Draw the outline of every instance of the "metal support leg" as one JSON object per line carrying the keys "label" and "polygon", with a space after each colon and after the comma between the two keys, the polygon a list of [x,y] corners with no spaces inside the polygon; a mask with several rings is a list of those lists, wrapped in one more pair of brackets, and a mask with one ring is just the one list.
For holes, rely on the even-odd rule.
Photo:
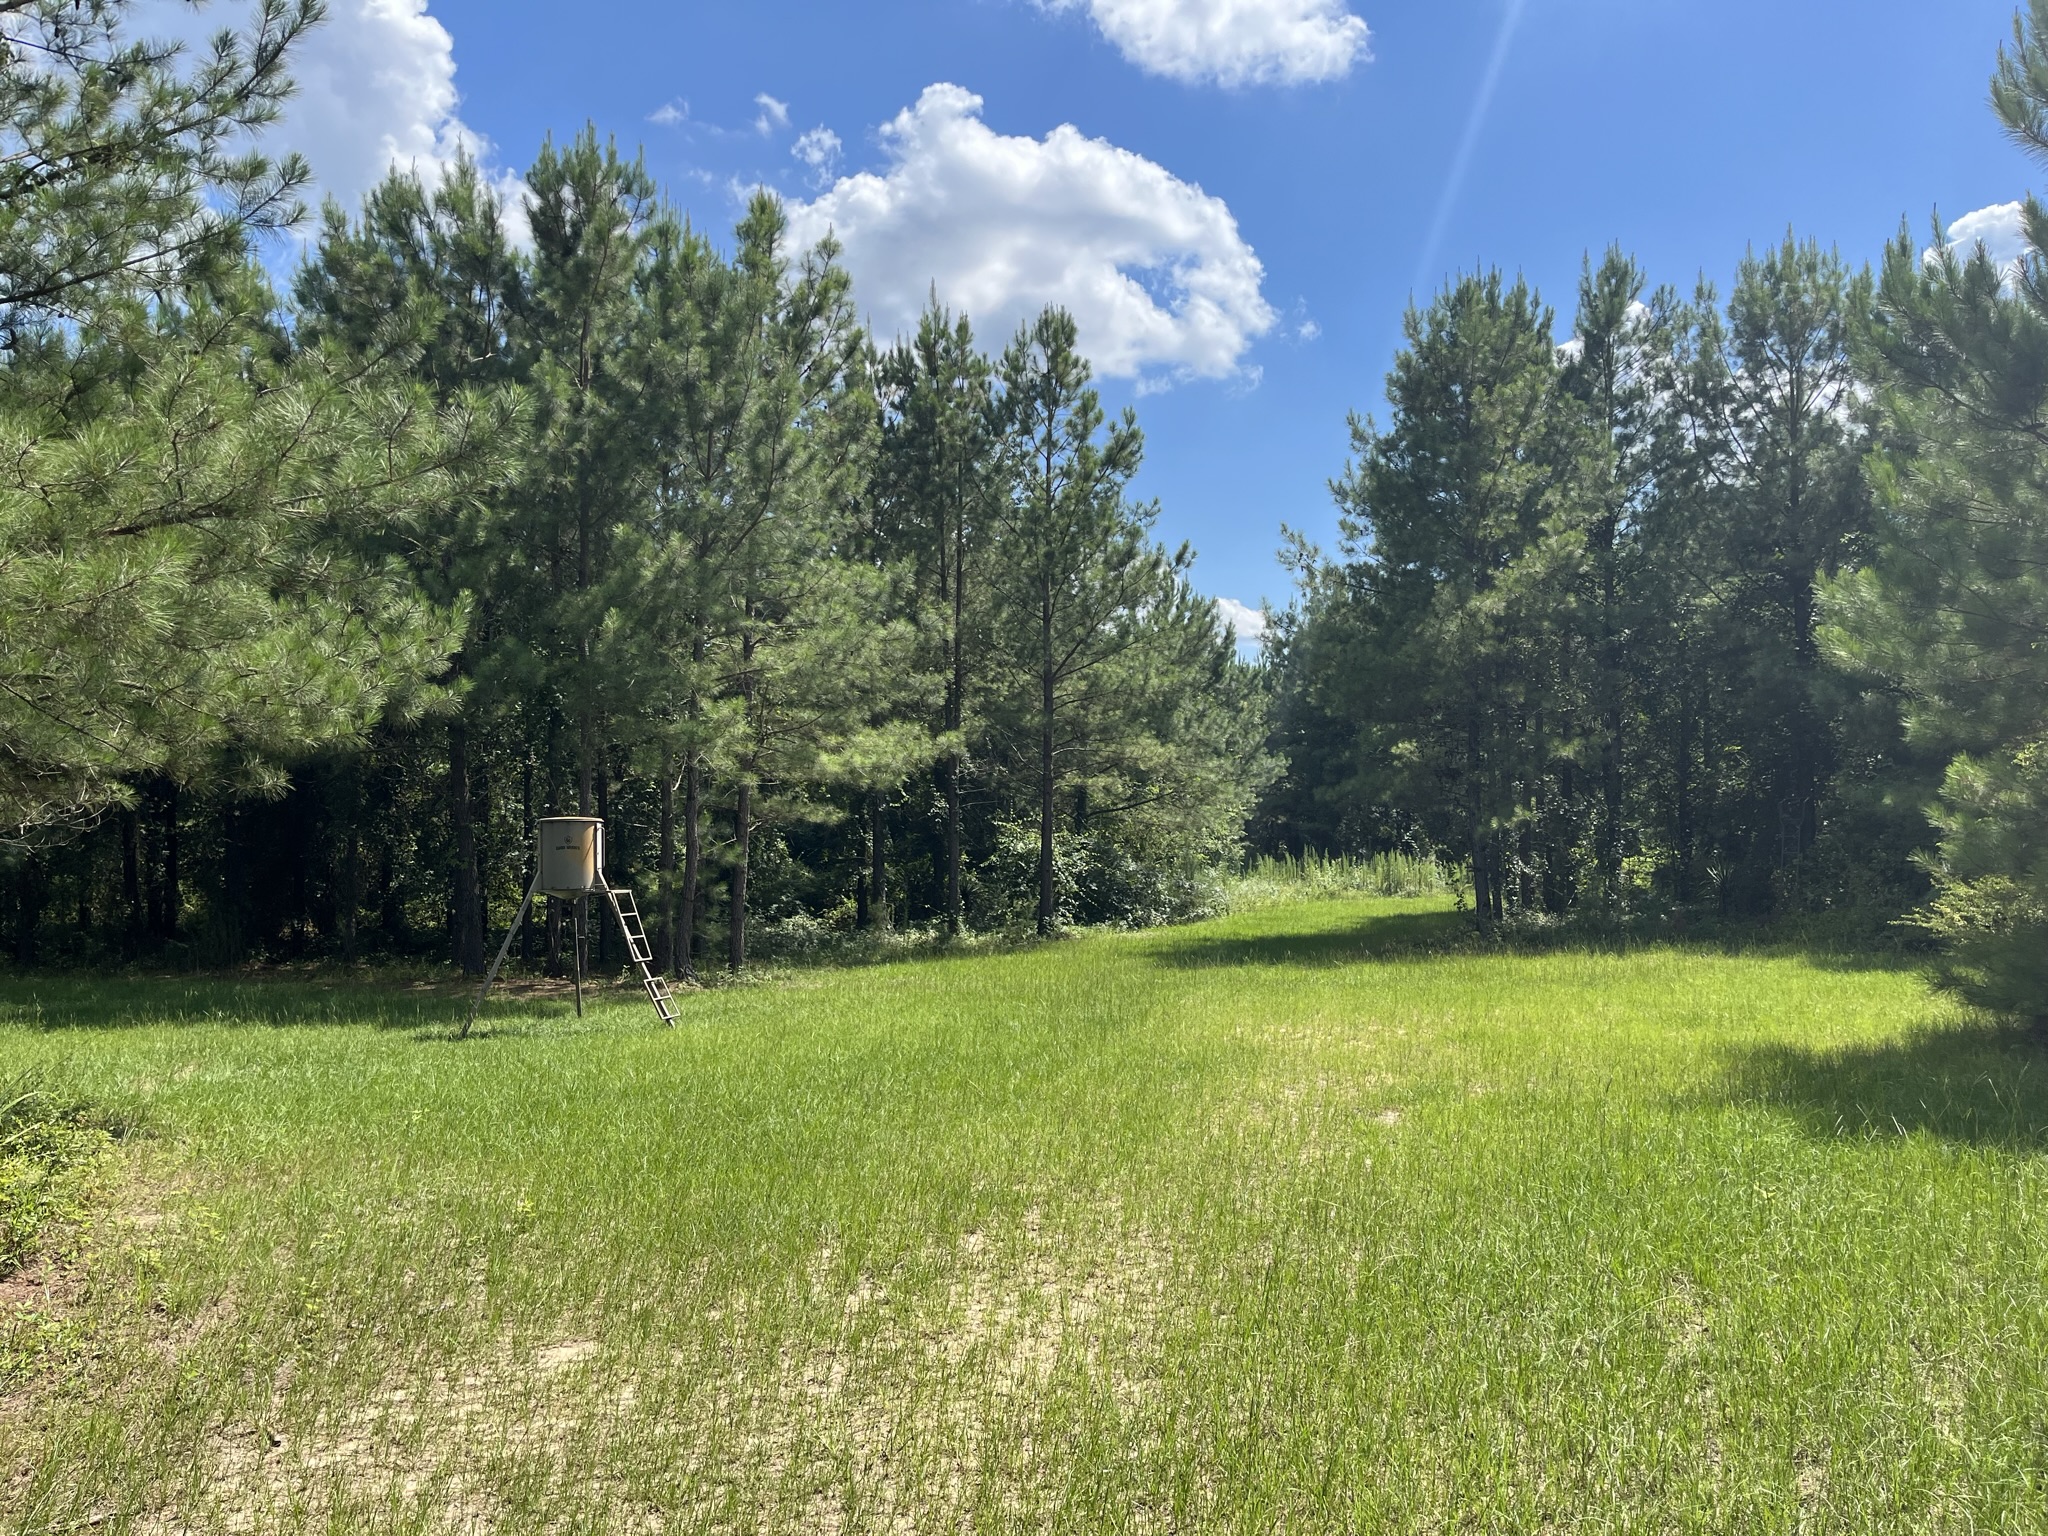
{"label": "metal support leg", "polygon": [[579,897],[572,905],[573,923],[573,963],[575,987],[576,1015],[580,1020],[584,1014],[583,979],[585,958],[587,898]]}
{"label": "metal support leg", "polygon": [[529,887],[501,946],[472,1005],[458,1038],[468,1038],[482,1004],[495,981],[528,912],[533,904],[539,877],[537,868],[533,882]]}

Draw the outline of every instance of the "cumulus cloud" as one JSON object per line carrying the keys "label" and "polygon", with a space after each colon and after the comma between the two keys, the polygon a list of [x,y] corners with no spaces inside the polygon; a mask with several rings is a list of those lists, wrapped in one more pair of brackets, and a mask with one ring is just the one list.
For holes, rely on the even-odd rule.
{"label": "cumulus cloud", "polygon": [[2031,250],[2025,231],[2023,202],[2013,201],[1976,210],[1952,222],[1947,232],[1947,246],[1966,259],[1972,256],[1980,245],[1999,269],[2010,273]]}
{"label": "cumulus cloud", "polygon": [[792,146],[792,156],[810,168],[817,184],[829,181],[836,170],[843,146],[839,136],[828,128],[820,126],[800,135]]}
{"label": "cumulus cloud", "polygon": [[1357,63],[1370,59],[1370,32],[1365,22],[1348,10],[1343,0],[1038,0],[1043,8],[1054,11],[1084,10],[1125,57],[1146,71],[1189,82],[1213,82],[1227,86],[1325,82],[1346,76]]}
{"label": "cumulus cloud", "polygon": [[660,126],[677,126],[687,121],[689,117],[689,106],[687,101],[677,99],[665,104],[649,115],[648,121]]}
{"label": "cumulus cloud", "polygon": [[1263,611],[1227,597],[1220,597],[1214,600],[1219,621],[1233,630],[1239,642],[1254,645],[1263,643],[1268,633],[1267,622]]}
{"label": "cumulus cloud", "polygon": [[[427,0],[334,0],[326,20],[304,39],[290,67],[298,88],[280,121],[265,137],[267,149],[297,151],[309,162],[321,191],[352,207],[394,167],[416,170],[429,183],[437,182],[462,152],[488,166],[493,146],[460,119],[453,37],[428,10]],[[178,38],[197,48],[222,27],[242,24],[250,14],[249,6],[195,8],[172,0],[148,0],[137,10],[136,31],[143,36]],[[498,187],[513,202],[514,225],[520,227],[517,178],[501,172]]]}
{"label": "cumulus cloud", "polygon": [[1042,139],[998,135],[981,120],[982,99],[955,85],[937,84],[880,131],[888,168],[841,179],[814,200],[789,205],[794,236],[805,243],[836,233],[862,305],[884,334],[911,330],[934,285],[943,303],[970,316],[985,339],[998,346],[1047,304],[1061,304],[1075,316],[1084,348],[1099,371],[1114,378],[1235,376],[1252,341],[1271,330],[1277,317],[1262,295],[1263,268],[1224,203],[1135,154],[1062,125]]}
{"label": "cumulus cloud", "polygon": [[761,111],[755,122],[756,131],[765,137],[788,127],[790,122],[790,105],[766,93],[761,93],[754,100]]}

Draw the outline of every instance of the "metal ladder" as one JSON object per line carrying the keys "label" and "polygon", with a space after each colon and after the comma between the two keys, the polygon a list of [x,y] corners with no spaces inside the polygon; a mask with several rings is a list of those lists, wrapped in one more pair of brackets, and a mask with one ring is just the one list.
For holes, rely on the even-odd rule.
{"label": "metal ladder", "polygon": [[652,966],[652,952],[632,890],[612,887],[607,881],[602,888],[610,902],[627,942],[629,955],[637,968],[645,991],[664,1024],[674,1026],[680,1013],[666,981]]}

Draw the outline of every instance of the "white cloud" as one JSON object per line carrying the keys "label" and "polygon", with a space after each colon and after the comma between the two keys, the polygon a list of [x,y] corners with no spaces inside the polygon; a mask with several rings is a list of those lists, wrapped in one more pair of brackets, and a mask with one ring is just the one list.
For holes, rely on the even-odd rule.
{"label": "white cloud", "polygon": [[689,119],[689,102],[678,99],[665,104],[649,115],[648,121],[661,126],[678,126]]}
{"label": "white cloud", "polygon": [[1370,60],[1370,32],[1365,22],[1347,9],[1344,0],[1038,0],[1046,10],[1085,10],[1126,59],[1148,71],[1188,82],[1213,82],[1224,85],[1315,83],[1342,78],[1359,62]]}
{"label": "white cloud", "polygon": [[790,109],[788,104],[766,93],[760,93],[754,101],[762,110],[755,122],[755,130],[765,137],[788,127],[790,122]]}
{"label": "white cloud", "polygon": [[[298,88],[279,123],[264,137],[267,149],[297,151],[308,160],[321,191],[352,207],[394,167],[413,169],[432,185],[464,151],[488,167],[493,147],[459,117],[453,38],[428,9],[428,0],[333,0],[327,19],[304,38],[289,67]],[[248,22],[251,6],[194,8],[173,0],[149,0],[137,10],[136,33],[187,41],[189,57],[196,58],[215,31]],[[523,236],[523,214],[516,201],[522,187],[511,173],[496,173],[498,189],[514,203],[508,222]]]}
{"label": "white cloud", "polygon": [[1967,214],[1952,223],[1947,232],[1947,246],[1968,260],[1980,245],[2000,270],[2010,273],[2031,250],[2024,228],[2024,204],[2017,201],[1986,207]]}
{"label": "white cloud", "polygon": [[836,232],[861,305],[884,334],[912,329],[935,283],[942,303],[971,317],[985,340],[996,347],[1047,304],[1064,305],[1076,318],[1083,346],[1098,370],[1111,377],[1228,377],[1238,373],[1246,350],[1277,321],[1261,292],[1263,269],[1225,204],[1134,153],[1062,125],[1041,140],[998,135],[981,121],[982,99],[955,85],[937,84],[881,131],[888,169],[844,178],[811,202],[790,204],[793,235],[804,244]]}
{"label": "white cloud", "polygon": [[1319,339],[1322,334],[1322,327],[1311,317],[1300,322],[1296,329],[1296,340],[1305,343],[1311,343]]}
{"label": "white cloud", "polygon": [[792,156],[812,169],[815,182],[821,185],[835,173],[842,149],[842,142],[837,134],[828,128],[820,126],[804,133],[794,143],[791,150]]}
{"label": "white cloud", "polygon": [[1219,621],[1233,629],[1240,643],[1253,645],[1262,644],[1269,633],[1266,618],[1261,610],[1227,597],[1220,597],[1214,600]]}

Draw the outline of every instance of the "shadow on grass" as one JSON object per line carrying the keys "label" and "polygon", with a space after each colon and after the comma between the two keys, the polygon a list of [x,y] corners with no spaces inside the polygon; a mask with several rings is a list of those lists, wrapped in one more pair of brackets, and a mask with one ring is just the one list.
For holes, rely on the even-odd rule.
{"label": "shadow on grass", "polygon": [[1816,1138],[1891,1138],[1919,1131],[1955,1143],[2028,1152],[2048,1151],[2048,1052],[2039,1036],[2015,1026],[1978,1022],[1958,1026],[1928,1027],[1904,1038],[1875,1045],[1817,1051],[1782,1045],[1746,1051],[1730,1063],[1725,1089],[1729,1101],[1784,1111]]}
{"label": "shadow on grass", "polygon": [[[1275,932],[1250,936],[1194,930],[1171,933],[1153,948],[1153,959],[1163,966],[1178,969],[1255,966],[1334,966],[1389,959],[1430,959],[1452,952],[1478,953],[1500,948],[1477,933],[1470,917],[1451,911],[1377,913],[1344,927]],[[1316,913],[1316,907],[1299,909],[1305,914]]]}
{"label": "shadow on grass", "polygon": [[1481,931],[1468,911],[1375,912],[1346,925],[1252,935],[1185,931],[1166,938],[1153,949],[1154,962],[1173,969],[1257,966],[1331,967],[1366,962],[1430,961],[1451,956],[1521,957],[1573,953],[1625,957],[1634,952],[1686,950],[1717,955],[1790,958],[1821,969],[1852,971],[1917,969],[1926,958],[1894,945],[1857,945],[1839,936],[1751,926],[1685,927],[1663,923],[1610,930],[1569,922],[1539,926],[1510,924]]}
{"label": "shadow on grass", "polygon": [[[326,980],[291,977],[180,976],[160,978],[10,978],[0,981],[0,1025],[55,1031],[89,1031],[208,1025],[227,1028],[363,1027],[435,1037],[451,1036],[467,1015],[475,984],[446,981],[400,981],[374,978]],[[523,1026],[573,1017],[573,995],[566,983],[504,988],[492,996],[478,1029],[496,1035],[525,1032]],[[603,1007],[639,993],[636,987],[594,989],[593,1005]]]}

